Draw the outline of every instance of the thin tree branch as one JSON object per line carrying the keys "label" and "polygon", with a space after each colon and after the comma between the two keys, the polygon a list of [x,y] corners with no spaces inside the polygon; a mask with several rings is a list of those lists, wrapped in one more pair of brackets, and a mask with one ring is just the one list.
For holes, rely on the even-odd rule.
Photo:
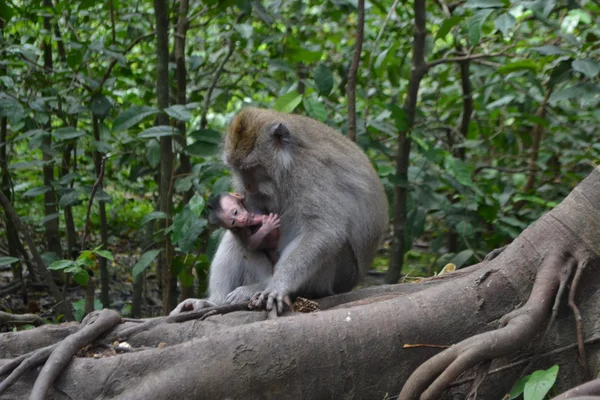
{"label": "thin tree branch", "polygon": [[356,141],[356,83],[362,48],[364,37],[364,0],[358,0],[358,20],[353,59],[348,74],[346,91],[348,102],[348,138],[353,141]]}

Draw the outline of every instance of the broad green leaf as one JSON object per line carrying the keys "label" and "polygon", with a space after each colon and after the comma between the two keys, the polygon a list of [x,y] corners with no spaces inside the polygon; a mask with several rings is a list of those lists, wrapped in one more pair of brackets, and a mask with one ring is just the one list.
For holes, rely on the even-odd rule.
{"label": "broad green leaf", "polygon": [[213,257],[216,252],[216,250],[224,232],[224,230],[222,229],[217,229],[211,233],[207,242],[206,255],[207,255],[209,260],[212,260]]}
{"label": "broad green leaf", "polygon": [[554,384],[558,373],[559,365],[555,365],[547,370],[538,370],[532,373],[529,380],[526,383],[524,389],[524,400],[543,400]]}
{"label": "broad green leaf", "polygon": [[53,131],[52,130],[52,135],[55,139],[60,140],[68,140],[77,138],[83,136],[85,136],[86,133],[84,131],[78,130],[72,127],[65,127],[63,128],[59,128]]}
{"label": "broad green leaf", "polygon": [[319,63],[314,71],[314,78],[315,84],[320,95],[327,96],[330,94],[333,88],[334,81],[332,72],[325,64]]}
{"label": "broad green leaf", "polygon": [[64,209],[66,207],[75,205],[79,203],[79,197],[81,193],[77,190],[73,190],[63,195],[62,195],[59,201],[59,206]]}
{"label": "broad green leaf", "polygon": [[592,59],[584,59],[580,60],[576,60],[572,62],[572,67],[574,70],[584,74],[585,75],[590,78],[594,78],[600,71],[600,62]]}
{"label": "broad green leaf", "polygon": [[461,184],[468,187],[473,187],[472,176],[473,169],[473,165],[465,163],[465,162],[457,158],[451,156],[447,156],[444,161],[444,165],[447,172],[451,175]]}
{"label": "broad green leaf", "polygon": [[75,265],[75,263],[71,260],[60,260],[53,262],[49,267],[48,265],[48,269],[53,270],[61,270]]}
{"label": "broad green leaf", "polygon": [[540,65],[536,63],[533,59],[524,59],[520,60],[506,64],[498,68],[498,73],[508,73],[516,71],[524,70],[528,70],[533,72],[537,72],[540,68]]}
{"label": "broad green leaf", "polygon": [[112,107],[112,103],[110,101],[106,96],[97,94],[92,97],[91,107],[93,115],[100,119],[105,119],[109,114]]}
{"label": "broad green leaf", "polygon": [[15,99],[11,97],[4,95],[4,93],[0,92],[0,117],[8,117],[11,121],[16,122],[20,121],[24,116],[24,110],[22,105]]}
{"label": "broad green leaf", "polygon": [[51,191],[51,187],[47,186],[40,186],[32,188],[23,194],[23,197],[34,197],[47,193],[47,192]]}
{"label": "broad green leaf", "polygon": [[302,95],[298,93],[298,92],[294,90],[285,94],[277,99],[273,107],[277,111],[284,113],[291,113],[302,101]]}
{"label": "broad green leaf", "polygon": [[327,121],[327,111],[325,107],[321,101],[307,97],[303,97],[303,105],[305,110],[310,117],[323,122]]}
{"label": "broad green leaf", "polygon": [[576,98],[581,98],[590,94],[598,93],[599,89],[596,85],[589,83],[578,83],[574,85],[552,93],[549,100],[550,102],[554,102]]}
{"label": "broad green leaf", "polygon": [[190,200],[188,204],[192,213],[197,217],[201,217],[205,206],[205,202],[203,197],[197,194],[194,194]]}
{"label": "broad green leaf", "polygon": [[555,207],[558,203],[555,201],[547,201],[540,197],[532,195],[528,195],[518,194],[514,196],[513,200],[515,203],[520,201],[522,200],[547,207],[547,208],[551,208]]}
{"label": "broad green leaf", "polygon": [[3,266],[12,264],[20,261],[20,259],[19,258],[4,256],[5,257],[0,257],[0,266]]}
{"label": "broad green leaf", "polygon": [[147,269],[149,265],[153,262],[160,252],[160,249],[156,249],[154,250],[150,250],[142,254],[140,258],[133,268],[132,271],[133,278],[135,278],[141,273]]}
{"label": "broad green leaf", "polygon": [[90,144],[91,144],[92,148],[100,153],[107,154],[105,153],[110,153],[113,149],[113,148],[109,143],[102,141],[100,141],[92,140]]}
{"label": "broad green leaf", "polygon": [[8,5],[6,1],[2,1],[1,3],[0,1],[0,18],[3,19],[5,24],[7,24],[14,14],[14,10]]}
{"label": "broad green leaf", "polygon": [[560,47],[552,45],[545,45],[543,46],[537,47],[533,47],[532,50],[544,55],[561,55],[566,54],[568,53],[560,48]]}
{"label": "broad green leaf", "polygon": [[190,209],[189,205],[186,205],[179,213],[174,216],[173,221],[173,226],[172,239],[173,243],[177,243],[183,252],[189,252],[194,248],[196,240],[203,231],[207,224],[206,219],[201,219],[194,215]]}
{"label": "broad green leaf", "polygon": [[464,6],[464,7],[469,8],[502,8],[504,5],[502,1],[498,0],[467,0],[467,1]]}
{"label": "broad green leaf", "polygon": [[477,11],[468,22],[468,34],[471,45],[475,45],[479,42],[481,34],[481,29],[484,23],[487,18],[493,11],[493,9],[488,8]]}
{"label": "broad green leaf", "polygon": [[487,109],[490,110],[497,108],[499,108],[511,102],[515,99],[515,95],[506,95],[491,103],[486,106]]}
{"label": "broad green leaf", "polygon": [[452,16],[452,17],[445,19],[441,25],[435,37],[436,40],[445,38],[452,28],[457,25],[457,24],[463,20],[463,16]]}
{"label": "broad green leaf", "polygon": [[175,193],[183,193],[191,189],[192,189],[193,184],[194,176],[190,175],[182,177],[180,177],[176,178],[175,183],[174,182]]}
{"label": "broad green leaf", "polygon": [[114,261],[114,260],[113,256],[111,252],[106,250],[96,250],[93,252],[100,256],[109,260]]}
{"label": "broad green leaf", "polygon": [[89,275],[87,271],[83,270],[81,270],[73,275],[73,278],[75,282],[82,286],[87,286],[89,281]]}
{"label": "broad green leaf", "polygon": [[529,379],[531,375],[527,375],[519,379],[514,385],[511,389],[509,394],[510,400],[516,399],[517,398],[523,393],[525,385]]}
{"label": "broad green leaf", "polygon": [[243,23],[239,24],[235,24],[234,26],[235,28],[240,34],[244,39],[248,39],[252,36],[253,30],[253,29],[252,25],[246,23]]}
{"label": "broad green leaf", "polygon": [[453,256],[449,262],[455,264],[457,268],[459,268],[465,264],[474,254],[473,250],[467,249],[466,249]]}
{"label": "broad green leaf", "polygon": [[8,168],[11,169],[18,170],[31,169],[35,169],[44,165],[43,161],[39,160],[33,160],[35,161],[22,162],[18,162],[10,164]]}
{"label": "broad green leaf", "polygon": [[177,120],[184,121],[186,122],[190,120],[192,116],[190,111],[185,107],[185,106],[177,104],[179,105],[174,105],[165,109],[165,113],[169,115],[171,117]]}
{"label": "broad green leaf", "polygon": [[505,37],[509,32],[516,24],[516,20],[514,16],[507,12],[498,16],[494,22],[495,27],[501,31]]}
{"label": "broad green leaf", "polygon": [[189,145],[185,148],[185,152],[190,155],[197,157],[205,157],[212,156],[218,153],[222,136],[220,132],[210,129],[201,129],[190,133],[188,137],[194,138],[195,142]]}
{"label": "broad green leaf", "polygon": [[14,83],[13,79],[9,76],[0,76],[0,81],[6,88],[11,89],[14,87]]}
{"label": "broad green leaf", "polygon": [[160,147],[158,142],[156,141],[150,141],[150,145],[147,147],[146,154],[146,159],[152,168],[157,168],[160,163]]}
{"label": "broad green leaf", "polygon": [[406,131],[409,127],[408,126],[407,116],[405,110],[401,107],[395,104],[390,104],[387,108],[391,111],[394,122],[396,129],[402,132]]}
{"label": "broad green leaf", "polygon": [[138,134],[138,138],[158,138],[167,136],[171,136],[179,133],[178,129],[170,126],[164,125],[156,126],[145,130]]}
{"label": "broad green leaf", "polygon": [[160,211],[156,211],[148,214],[142,219],[141,224],[142,226],[146,224],[148,222],[161,219],[166,219],[167,217],[166,213]]}
{"label": "broad green leaf", "polygon": [[227,176],[224,176],[220,178],[213,184],[212,192],[215,193],[228,192],[231,186],[231,178]]}
{"label": "broad green leaf", "polygon": [[134,106],[121,113],[114,121],[112,127],[112,132],[117,132],[125,130],[137,124],[143,120],[147,117],[158,113],[158,109],[153,107],[143,106]]}

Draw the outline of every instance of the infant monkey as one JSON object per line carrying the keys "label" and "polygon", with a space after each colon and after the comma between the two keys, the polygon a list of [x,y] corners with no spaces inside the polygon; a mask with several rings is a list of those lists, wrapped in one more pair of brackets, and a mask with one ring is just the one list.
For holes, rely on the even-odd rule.
{"label": "infant monkey", "polygon": [[270,261],[274,264],[278,261],[279,255],[277,249],[280,232],[280,219],[278,215],[271,213],[267,215],[252,213],[246,209],[243,196],[237,193],[215,194],[208,202],[209,215],[208,219],[210,223],[232,231],[240,240],[247,249],[252,251],[256,250],[265,252]]}

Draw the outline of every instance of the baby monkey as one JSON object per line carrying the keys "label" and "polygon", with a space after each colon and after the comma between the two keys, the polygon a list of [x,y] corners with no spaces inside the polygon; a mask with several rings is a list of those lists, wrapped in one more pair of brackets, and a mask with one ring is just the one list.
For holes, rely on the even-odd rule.
{"label": "baby monkey", "polygon": [[240,240],[243,245],[249,250],[254,251],[264,251],[271,262],[275,265],[278,260],[279,256],[277,249],[280,232],[280,217],[276,214],[258,214],[249,212],[244,203],[244,197],[237,193],[227,193],[225,194],[216,194],[208,202],[207,207],[209,211],[209,215],[208,219],[210,223],[232,231]]}

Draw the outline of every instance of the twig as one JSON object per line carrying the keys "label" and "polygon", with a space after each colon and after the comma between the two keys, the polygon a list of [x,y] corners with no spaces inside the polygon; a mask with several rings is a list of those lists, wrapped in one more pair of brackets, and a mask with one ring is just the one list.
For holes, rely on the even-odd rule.
{"label": "twig", "polygon": [[88,232],[88,226],[90,222],[91,210],[93,202],[96,192],[98,188],[101,184],[103,180],[105,172],[105,167],[107,158],[105,156],[102,160],[99,173],[97,179],[94,184],[92,189],[88,203],[87,211],[84,226],[84,231],[82,235],[81,243],[81,251],[85,250],[87,234]]}
{"label": "twig", "polygon": [[582,317],[578,307],[575,302],[575,295],[581,278],[582,272],[585,268],[587,264],[585,262],[578,264],[570,289],[568,299],[568,303],[574,315],[576,324],[577,338],[579,356],[584,372],[583,380],[589,380],[591,376],[590,372],[584,343]]}
{"label": "twig", "polygon": [[203,108],[201,118],[201,129],[206,128],[207,124],[207,114],[210,103],[211,96],[225,65],[229,59],[232,55],[235,49],[235,44],[232,38],[230,36],[228,46],[228,51],[226,55],[218,66],[206,94]]}
{"label": "twig", "polygon": [[484,58],[488,58],[501,56],[505,55],[506,51],[515,46],[511,46],[499,52],[492,53],[486,54],[472,54],[459,57],[449,58],[444,58],[432,61],[426,64],[425,68],[430,69],[438,65],[446,63],[457,63]]}

